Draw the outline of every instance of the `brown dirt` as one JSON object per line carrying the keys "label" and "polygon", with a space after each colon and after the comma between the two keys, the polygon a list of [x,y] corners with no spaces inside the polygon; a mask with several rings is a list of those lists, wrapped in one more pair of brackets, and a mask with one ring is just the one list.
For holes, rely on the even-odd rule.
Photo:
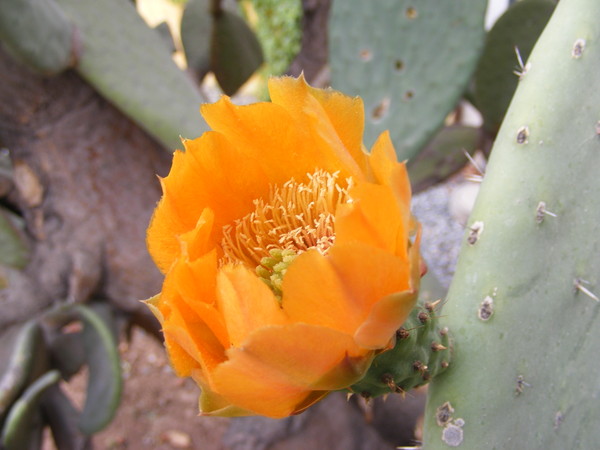
{"label": "brown dirt", "polygon": [[[108,427],[93,437],[94,449],[98,450],[145,449],[162,450],[185,449],[227,450],[220,442],[230,420],[223,418],[212,418],[198,416],[198,401],[199,389],[192,380],[178,378],[169,365],[163,346],[154,338],[138,328],[133,331],[131,343],[124,342],[120,345],[124,385],[121,404],[115,417]],[[81,405],[86,379],[86,374],[80,374],[69,383],[68,390],[75,403]]]}

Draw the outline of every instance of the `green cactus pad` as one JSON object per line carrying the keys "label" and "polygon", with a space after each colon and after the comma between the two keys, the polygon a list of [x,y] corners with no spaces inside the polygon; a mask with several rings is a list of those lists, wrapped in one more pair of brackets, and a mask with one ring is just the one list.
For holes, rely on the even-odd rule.
{"label": "green cactus pad", "polygon": [[330,22],[330,56],[333,86],[347,94],[359,95],[364,99],[366,114],[365,142],[369,147],[381,132],[389,129],[400,160],[411,158],[420,150],[442,124],[446,116],[455,106],[466,87],[484,42],[483,19],[487,0],[455,0],[451,1],[423,0],[417,2],[405,0],[382,0],[375,3],[362,0],[333,1]]}
{"label": "green cactus pad", "polygon": [[[600,413],[600,358],[600,225],[600,78],[598,68],[600,57],[600,3],[596,0],[561,0],[529,58],[530,68],[520,82],[494,145],[481,191],[468,224],[477,231],[469,230],[443,312],[444,323],[454,331],[454,350],[451,368],[431,383],[424,429],[424,448],[435,450],[458,446],[462,449],[587,449],[598,448]],[[452,419],[441,425],[437,420],[444,404]]]}
{"label": "green cactus pad", "polygon": [[171,150],[181,147],[180,135],[192,140],[208,129],[199,114],[199,107],[204,100],[193,82],[174,64],[169,51],[156,31],[149,28],[137,13],[131,2],[116,0],[89,1],[73,0],[55,0],[82,31],[84,37],[82,53],[76,70],[105,97]]}
{"label": "green cactus pad", "polygon": [[[555,7],[555,3],[548,0],[530,0],[516,3],[504,13],[488,34],[483,52],[475,73],[475,101],[483,116],[486,128],[494,132],[498,130],[511,99],[517,86],[519,74],[526,70],[526,62],[537,39],[547,23]],[[519,67],[518,58],[515,48],[517,48],[524,67]]]}
{"label": "green cactus pad", "polygon": [[409,317],[397,332],[395,346],[391,349],[377,355],[364,378],[350,387],[350,391],[361,395],[366,398],[374,397],[391,393],[404,393],[413,388],[426,384],[433,378],[445,370],[450,363],[451,351],[451,344],[448,330],[439,328],[435,303],[425,303],[414,308]]}
{"label": "green cactus pad", "polygon": [[454,125],[440,130],[421,152],[407,164],[413,193],[422,191],[433,185],[446,179],[464,167],[468,160],[464,152],[468,152],[471,156],[477,150],[481,139],[481,133],[479,129],[460,125]]}
{"label": "green cactus pad", "polygon": [[263,53],[258,39],[245,21],[237,15],[224,9],[214,19],[212,31],[210,55],[211,63],[211,69],[224,93],[232,96],[250,77],[260,66],[263,62]]}
{"label": "green cactus pad", "polygon": [[74,25],[54,1],[20,0],[3,0],[0,4],[0,39],[12,55],[35,70],[47,75],[56,74],[66,69],[75,63],[77,48],[77,39],[81,39]]}

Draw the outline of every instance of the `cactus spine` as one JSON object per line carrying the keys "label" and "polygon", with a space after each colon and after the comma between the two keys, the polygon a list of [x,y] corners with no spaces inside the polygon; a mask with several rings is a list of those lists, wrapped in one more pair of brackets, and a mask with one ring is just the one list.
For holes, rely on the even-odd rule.
{"label": "cactus spine", "polygon": [[600,195],[600,96],[598,66],[600,55],[600,2],[593,0],[562,0],[535,47],[498,136],[475,209],[471,216],[465,242],[443,314],[447,325],[454,331],[454,360],[447,372],[432,382],[426,413],[424,443],[426,449],[457,447],[465,449],[519,448],[528,449],[595,448],[600,439],[597,423],[600,418],[600,361],[600,302]]}

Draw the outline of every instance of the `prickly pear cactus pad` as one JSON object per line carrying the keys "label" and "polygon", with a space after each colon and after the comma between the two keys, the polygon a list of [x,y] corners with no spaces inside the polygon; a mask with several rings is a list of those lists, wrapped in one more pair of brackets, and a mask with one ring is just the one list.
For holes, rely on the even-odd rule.
{"label": "prickly pear cactus pad", "polygon": [[471,216],[456,274],[442,314],[454,337],[453,362],[446,372],[432,382],[426,415],[424,447],[430,449],[457,447],[464,449],[596,449],[600,440],[600,358],[600,210],[600,78],[598,70],[600,58],[600,2],[593,0],[562,0],[533,50],[495,144],[478,200]]}
{"label": "prickly pear cactus pad", "polygon": [[333,1],[330,19],[330,58],[332,73],[332,85],[349,94],[359,95],[365,100],[366,142],[368,147],[382,131],[389,129],[400,160],[410,158],[418,152],[442,124],[445,117],[454,107],[465,89],[484,41],[483,18],[487,1],[479,0],[455,0],[451,1],[427,0],[414,1],[402,0],[379,0],[375,8],[374,3],[361,0]]}
{"label": "prickly pear cactus pad", "polygon": [[198,117],[197,111],[204,99],[191,80],[175,65],[167,48],[157,32],[150,29],[139,16],[131,3],[118,0],[105,0],[96,2],[73,0],[57,0],[58,4],[81,31],[83,38],[81,53],[76,70],[106,98],[161,142],[169,149],[181,148],[180,135],[192,137],[206,130],[206,126]]}

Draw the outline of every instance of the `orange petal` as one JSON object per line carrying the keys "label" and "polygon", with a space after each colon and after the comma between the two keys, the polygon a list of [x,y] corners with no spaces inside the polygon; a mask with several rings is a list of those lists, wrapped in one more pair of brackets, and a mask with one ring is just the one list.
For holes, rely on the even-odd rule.
{"label": "orange petal", "polygon": [[156,263],[163,272],[167,271],[180,252],[180,247],[177,237],[194,229],[205,208],[210,208],[214,213],[215,229],[220,233],[222,226],[229,223],[235,218],[244,216],[253,209],[252,200],[268,193],[270,187],[264,183],[265,175],[253,160],[243,159],[239,150],[233,146],[221,135],[208,131],[199,138],[192,141],[185,141],[186,152],[175,152],[170,173],[166,178],[161,180],[163,188],[163,196],[156,209],[149,228],[147,237],[148,247]]}
{"label": "orange petal", "polygon": [[[354,298],[339,277],[330,259],[322,255],[314,249],[299,255],[289,267],[283,279],[283,292],[282,305],[285,311],[293,322],[302,322],[330,328],[352,336],[362,321],[362,313],[358,305],[353,304]],[[358,272],[355,276],[361,276]]]}
{"label": "orange petal", "polygon": [[[197,362],[197,364],[208,377],[209,381],[211,373],[217,365],[225,360],[225,350],[208,326],[202,321],[193,321],[183,317],[183,316],[178,310],[174,309],[171,313],[170,317],[164,322],[163,331],[165,338],[168,342],[177,344],[187,355]],[[170,354],[172,349],[168,349]],[[171,361],[175,366],[175,361]]]}
{"label": "orange petal", "polygon": [[210,240],[212,236],[215,232],[214,227],[215,213],[209,208],[205,208],[202,212],[194,228],[189,232],[179,235],[179,240],[182,252],[186,254],[189,259],[193,261],[213,249],[215,243]]}
{"label": "orange petal", "polygon": [[361,378],[372,354],[360,350],[349,336],[325,328],[302,324],[268,327],[256,331],[242,348],[233,348],[228,351],[229,361],[218,366],[214,373],[214,385],[217,393],[229,402],[237,406],[269,417],[278,418],[299,412],[325,395],[327,390],[343,388]]}
{"label": "orange petal", "polygon": [[213,251],[191,262],[181,258],[168,276],[173,277],[173,282],[180,296],[194,313],[207,325],[224,347],[229,347],[230,343],[222,315],[216,306],[216,290],[217,262],[216,251]]}
{"label": "orange petal", "polygon": [[350,195],[354,202],[338,206],[336,213],[336,242],[343,243],[357,241],[388,251],[402,258],[406,258],[406,252],[408,231],[402,212],[399,207],[393,192],[390,187],[368,183],[361,183],[351,189]]}
{"label": "orange petal", "polygon": [[305,175],[319,169],[331,172],[340,171],[343,177],[351,176],[362,177],[360,169],[350,154],[341,144],[334,128],[330,125],[322,124],[315,118],[310,118],[306,114],[301,117],[293,117],[283,106],[273,103],[257,103],[243,106],[233,105],[227,96],[215,103],[202,105],[202,113],[206,120],[214,130],[225,135],[230,142],[244,153],[244,158],[257,160],[265,174],[264,184],[281,184],[293,177],[297,180],[304,179]]}
{"label": "orange petal", "polygon": [[233,346],[240,346],[249,335],[257,329],[266,326],[283,324],[289,322],[274,294],[265,283],[246,267],[239,265],[225,267],[221,269],[217,277],[217,298],[218,306],[224,318],[230,341]]}
{"label": "orange petal", "polygon": [[292,385],[313,390],[333,390],[343,388],[355,382],[362,377],[372,353],[358,347],[351,336],[325,327],[300,323],[290,325],[267,327],[258,330],[250,336],[241,348],[230,349],[227,353],[231,364],[236,364],[237,359],[242,359],[247,364],[257,365],[276,374]]}
{"label": "orange petal", "polygon": [[369,156],[369,162],[377,183],[390,187],[396,197],[404,222],[408,226],[410,211],[411,187],[405,163],[399,163],[388,131],[385,131],[379,136],[374,145]]}
{"label": "orange petal", "polygon": [[231,404],[222,396],[211,390],[202,371],[197,369],[192,371],[191,375],[194,380],[201,388],[201,394],[199,398],[199,408],[202,415],[228,417],[236,417],[253,415],[252,412]]}
{"label": "orange petal", "polygon": [[351,242],[344,244],[336,244],[330,249],[329,257],[339,279],[353,298],[353,306],[364,312],[363,318],[368,314],[373,305],[385,296],[394,293],[403,291],[411,287],[411,267],[407,261],[387,252],[360,242]]}
{"label": "orange petal", "polygon": [[356,342],[360,345],[366,348],[383,348],[398,327],[403,323],[410,313],[416,302],[418,297],[418,292],[421,274],[421,269],[419,249],[420,232],[409,250],[410,265],[408,285],[404,291],[392,294],[383,298],[373,306],[372,310],[368,317],[363,324],[357,331],[355,335]]}
{"label": "orange petal", "polygon": [[335,153],[340,162],[339,167],[344,173],[348,173],[357,179],[361,180],[366,168],[366,155],[363,151],[362,140],[364,128],[364,107],[361,99],[357,97],[351,98],[331,89],[317,89],[309,86],[302,75],[298,78],[287,77],[273,78],[269,79],[269,90],[272,102],[283,106],[299,124],[302,128],[313,129],[319,138],[315,145],[319,147],[323,146],[326,151]]}
{"label": "orange petal", "polygon": [[186,351],[170,336],[165,336],[165,345],[170,363],[176,375],[182,377],[187,377],[191,375],[194,370],[198,370],[200,363],[195,359],[191,357],[187,351]]}
{"label": "orange petal", "polygon": [[[165,337],[165,344],[171,364],[176,374],[183,377],[190,376],[192,370],[199,367],[199,363],[194,359],[176,342],[169,337]],[[163,299],[161,294],[159,294],[145,301],[146,304],[154,314],[162,325],[165,323],[165,315],[170,316],[171,312],[171,308],[169,306]]]}

